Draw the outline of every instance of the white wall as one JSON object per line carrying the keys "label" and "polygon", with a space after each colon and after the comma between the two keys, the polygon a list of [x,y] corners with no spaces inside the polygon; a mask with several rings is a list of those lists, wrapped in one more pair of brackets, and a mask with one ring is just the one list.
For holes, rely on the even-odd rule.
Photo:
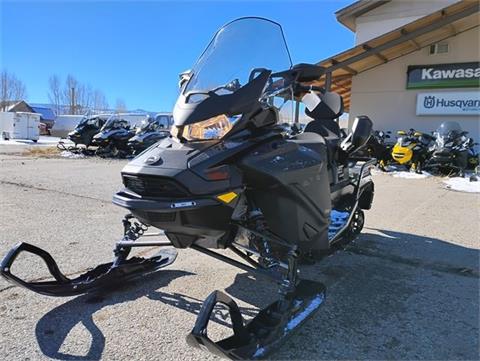
{"label": "white wall", "polygon": [[460,90],[464,91],[471,90],[475,92],[475,88],[450,89],[428,89],[406,90],[407,74],[408,65],[440,64],[478,61],[480,52],[479,46],[480,40],[480,28],[473,29],[448,39],[450,49],[448,54],[428,55],[428,48],[424,48],[353,77],[349,124],[351,125],[355,116],[364,114],[370,116],[374,124],[375,129],[384,130],[394,130],[413,128],[423,131],[434,131],[442,121],[451,120],[458,121],[464,129],[469,131],[476,140],[480,140],[479,128],[480,116],[416,116],[416,99],[417,93],[424,92],[450,91]]}
{"label": "white wall", "polygon": [[400,27],[427,15],[459,1],[459,0],[393,0],[367,13],[360,16],[356,19],[356,32],[355,45],[365,42]]}

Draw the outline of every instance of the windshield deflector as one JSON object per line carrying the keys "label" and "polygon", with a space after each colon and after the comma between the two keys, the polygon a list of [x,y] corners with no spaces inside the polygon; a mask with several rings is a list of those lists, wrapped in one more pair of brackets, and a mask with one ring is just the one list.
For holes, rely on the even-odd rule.
{"label": "windshield deflector", "polygon": [[231,94],[248,83],[252,78],[252,72],[259,68],[267,69],[273,72],[289,69],[292,65],[290,55],[286,44],[281,26],[277,23],[263,18],[249,17],[235,20],[222,27],[215,35],[192,69],[191,77],[184,90],[189,103],[200,102],[213,93],[217,95]]}
{"label": "windshield deflector", "polygon": [[463,131],[459,123],[452,121],[445,121],[437,128],[436,133],[440,136],[447,136],[451,134],[459,134]]}

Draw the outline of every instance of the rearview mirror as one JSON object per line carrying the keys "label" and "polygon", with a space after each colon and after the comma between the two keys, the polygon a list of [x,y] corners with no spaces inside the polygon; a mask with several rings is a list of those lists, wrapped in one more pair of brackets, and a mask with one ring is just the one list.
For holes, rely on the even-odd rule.
{"label": "rearview mirror", "polygon": [[369,117],[363,115],[355,118],[352,128],[352,132],[342,141],[341,146],[342,150],[350,153],[360,148],[366,144],[371,135],[373,124]]}
{"label": "rearview mirror", "polygon": [[325,73],[325,68],[314,64],[300,63],[293,66],[291,70],[296,73],[295,74],[298,82],[309,82],[317,80]]}
{"label": "rearview mirror", "polygon": [[178,83],[179,88],[181,89],[185,83],[187,83],[190,79],[192,74],[191,70],[187,70],[179,74],[179,77],[180,79]]}

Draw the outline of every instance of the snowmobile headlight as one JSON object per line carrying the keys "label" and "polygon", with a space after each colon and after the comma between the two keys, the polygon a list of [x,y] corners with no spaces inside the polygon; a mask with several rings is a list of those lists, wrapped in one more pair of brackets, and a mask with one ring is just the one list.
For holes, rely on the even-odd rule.
{"label": "snowmobile headlight", "polygon": [[225,113],[190,125],[177,127],[177,126],[172,127],[171,133],[173,137],[182,138],[190,141],[199,140],[221,139],[223,137],[232,129],[234,125],[240,118],[240,116],[228,117]]}

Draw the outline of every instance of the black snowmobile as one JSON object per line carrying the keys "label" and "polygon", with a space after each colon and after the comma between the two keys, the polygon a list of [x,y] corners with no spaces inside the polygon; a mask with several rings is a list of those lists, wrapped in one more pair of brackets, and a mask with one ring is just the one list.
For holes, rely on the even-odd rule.
{"label": "black snowmobile", "polygon": [[[113,202],[131,212],[124,218],[125,236],[116,245],[114,262],[100,266],[74,279],[64,276],[51,256],[43,250],[24,242],[15,246],[2,261],[1,274],[11,282],[45,295],[68,296],[97,291],[158,271],[175,260],[175,249],[190,248],[253,274],[266,277],[278,283],[279,299],[261,311],[250,322],[245,322],[235,301],[221,291],[215,291],[206,299],[187,342],[220,356],[236,359],[258,359],[275,350],[325,302],[325,286],[318,282],[300,278],[298,272],[299,259],[318,260],[340,242],[356,236],[364,225],[364,210],[371,207],[374,189],[369,170],[376,160],[354,159],[351,154],[366,144],[373,124],[367,116],[357,116],[350,134],[342,139],[336,119],[343,113],[343,101],[339,95],[311,85],[304,85],[320,78],[324,73],[324,68],[307,64],[292,65],[280,24],[261,18],[241,18],[226,25],[217,33],[190,73],[183,76],[181,91],[174,109],[174,124],[171,135],[135,158],[122,171],[124,189],[115,194]],[[20,252],[30,252],[44,259],[55,281],[25,282],[11,273],[11,266]],[[300,135],[288,136],[278,124],[283,106],[293,100],[305,102],[307,115],[313,119]],[[229,309],[233,332],[231,337],[215,342],[209,338],[207,330],[210,316],[218,303]],[[152,258],[127,258],[132,247],[171,246]],[[163,229],[169,241],[138,241],[148,227]],[[218,252],[212,249],[228,249],[242,261]]]}
{"label": "black snowmobile", "polygon": [[108,119],[99,132],[93,138],[92,145],[98,146],[95,154],[101,157],[113,157],[124,158],[129,155],[131,151],[127,141],[135,135],[135,129],[131,127],[130,122],[114,114]]}
{"label": "black snowmobile", "polygon": [[356,156],[360,156],[374,158],[377,160],[377,165],[380,170],[385,171],[387,166],[392,162],[392,149],[394,144],[386,140],[390,138],[391,131],[387,131],[387,132],[375,130],[371,135],[367,142],[366,146],[361,149],[355,153]]}
{"label": "black snowmobile", "polygon": [[58,148],[62,150],[77,151],[79,150],[78,145],[84,145],[86,150],[91,146],[94,137],[100,130],[103,127],[110,115],[94,115],[92,116],[87,116],[81,120],[74,130],[68,133],[67,138],[74,143],[74,147],[66,147],[65,143],[59,141]]}
{"label": "black snowmobile", "polygon": [[423,168],[433,173],[445,175],[463,176],[471,161],[471,156],[474,152],[474,143],[472,139],[467,137],[468,132],[462,130],[459,124],[453,121],[444,121],[437,129],[434,133],[435,142],[431,150],[433,152]]}
{"label": "black snowmobile", "polygon": [[137,155],[160,140],[165,138],[170,135],[168,128],[168,123],[166,124],[163,120],[163,116],[157,116],[154,118],[149,117],[141,122],[141,124],[137,127],[136,132],[134,136],[128,140],[128,146],[133,154]]}

